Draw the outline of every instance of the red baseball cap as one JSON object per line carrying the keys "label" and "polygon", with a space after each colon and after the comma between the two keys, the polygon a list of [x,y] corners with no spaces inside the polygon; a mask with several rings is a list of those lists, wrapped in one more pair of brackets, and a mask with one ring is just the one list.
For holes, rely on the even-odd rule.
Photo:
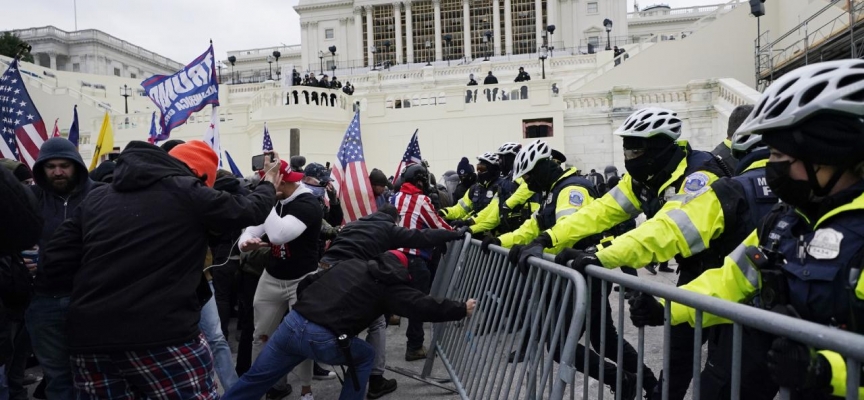
{"label": "red baseball cap", "polygon": [[[302,172],[293,171],[290,166],[289,163],[284,160],[280,160],[280,171],[282,175],[282,182],[297,182],[301,181],[304,176]],[[263,177],[266,171],[262,170],[258,172],[259,176]]]}
{"label": "red baseball cap", "polygon": [[393,254],[400,262],[403,266],[403,267],[407,268],[408,266],[408,261],[407,257],[403,252],[396,250],[389,250],[388,253]]}

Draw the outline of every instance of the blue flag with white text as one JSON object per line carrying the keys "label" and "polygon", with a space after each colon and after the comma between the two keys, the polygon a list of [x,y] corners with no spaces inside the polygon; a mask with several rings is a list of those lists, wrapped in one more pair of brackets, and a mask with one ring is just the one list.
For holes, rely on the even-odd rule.
{"label": "blue flag with white text", "polygon": [[159,123],[162,135],[169,136],[172,129],[185,123],[191,114],[201,110],[207,105],[219,106],[217,73],[212,43],[208,50],[174,75],[155,75],[145,80],[141,84],[150,99],[154,102],[161,112]]}

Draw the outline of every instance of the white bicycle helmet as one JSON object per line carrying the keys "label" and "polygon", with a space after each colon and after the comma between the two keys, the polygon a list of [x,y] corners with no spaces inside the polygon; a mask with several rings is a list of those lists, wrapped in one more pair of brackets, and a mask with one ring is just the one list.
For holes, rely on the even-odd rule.
{"label": "white bicycle helmet", "polygon": [[667,109],[655,107],[649,107],[637,111],[630,115],[625,121],[614,133],[619,136],[628,137],[648,138],[660,135],[664,135],[676,141],[680,137],[681,131],[682,121],[677,117],[677,113]]}
{"label": "white bicycle helmet", "polygon": [[498,165],[500,159],[498,155],[494,153],[490,152],[485,152],[476,158],[479,161],[484,161],[490,164],[497,165]]}
{"label": "white bicycle helmet", "polygon": [[522,145],[520,143],[512,142],[506,142],[500,146],[496,153],[496,154],[500,155],[509,154],[517,155],[520,151],[522,149]]}
{"label": "white bicycle helmet", "polygon": [[829,110],[833,112],[858,116],[864,115],[864,61],[848,59],[818,63],[799,68],[786,74],[769,86],[763,94],[758,105],[736,132],[761,131],[792,126],[821,111]]}
{"label": "white bicycle helmet", "polygon": [[543,159],[551,158],[552,154],[551,149],[546,142],[538,139],[534,141],[520,151],[516,157],[514,164],[515,168],[513,180],[517,179],[534,169],[538,162]]}
{"label": "white bicycle helmet", "polygon": [[750,132],[736,132],[731,139],[731,153],[733,158],[738,159],[751,152],[763,148],[768,148],[762,141],[762,135]]}

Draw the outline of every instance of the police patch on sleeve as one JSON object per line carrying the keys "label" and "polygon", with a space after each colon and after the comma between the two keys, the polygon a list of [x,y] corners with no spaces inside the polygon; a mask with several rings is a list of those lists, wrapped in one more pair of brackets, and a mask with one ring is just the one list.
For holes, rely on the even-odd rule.
{"label": "police patch on sleeve", "polygon": [[569,194],[569,202],[572,206],[579,207],[583,205],[584,199],[584,194],[580,192],[580,191],[576,189],[572,189]]}
{"label": "police patch on sleeve", "polygon": [[695,195],[703,193],[709,188],[709,178],[706,173],[700,172],[696,172],[686,177],[684,184],[684,192],[688,194],[693,194]]}

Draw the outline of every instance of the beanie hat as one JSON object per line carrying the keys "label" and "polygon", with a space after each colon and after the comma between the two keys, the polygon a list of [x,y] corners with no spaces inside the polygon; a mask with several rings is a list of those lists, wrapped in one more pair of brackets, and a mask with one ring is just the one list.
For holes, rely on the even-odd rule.
{"label": "beanie hat", "polygon": [[28,179],[32,179],[33,176],[31,171],[27,165],[11,159],[0,159],[0,164],[8,170],[13,173],[13,174],[19,182],[23,182]]}
{"label": "beanie hat", "polygon": [[740,105],[735,108],[730,115],[728,122],[727,133],[727,138],[731,139],[733,135],[744,122],[748,117],[753,110],[755,106],[748,104]]}
{"label": "beanie hat", "polygon": [[403,267],[407,268],[408,266],[408,261],[407,257],[403,252],[396,250],[390,250],[386,253],[389,253],[395,256],[399,261]]}
{"label": "beanie hat", "polygon": [[[282,175],[282,182],[297,182],[301,181],[304,176],[303,172],[296,171],[292,169],[288,162],[284,160],[280,160],[280,172]],[[262,170],[258,172],[259,177],[263,178],[266,172],[267,171]]]}
{"label": "beanie hat", "polygon": [[474,173],[474,168],[467,157],[463,157],[460,161],[457,167],[457,171],[458,175],[462,176],[472,174]]}
{"label": "beanie hat", "polygon": [[179,144],[169,151],[170,155],[185,163],[192,171],[195,176],[199,178],[205,178],[205,182],[207,186],[212,188],[215,182],[218,165],[218,157],[211,147],[204,142],[199,140],[194,140],[187,143]]}
{"label": "beanie hat", "polygon": [[388,180],[384,173],[376,168],[371,171],[369,176],[370,184],[374,186],[387,186]]}

